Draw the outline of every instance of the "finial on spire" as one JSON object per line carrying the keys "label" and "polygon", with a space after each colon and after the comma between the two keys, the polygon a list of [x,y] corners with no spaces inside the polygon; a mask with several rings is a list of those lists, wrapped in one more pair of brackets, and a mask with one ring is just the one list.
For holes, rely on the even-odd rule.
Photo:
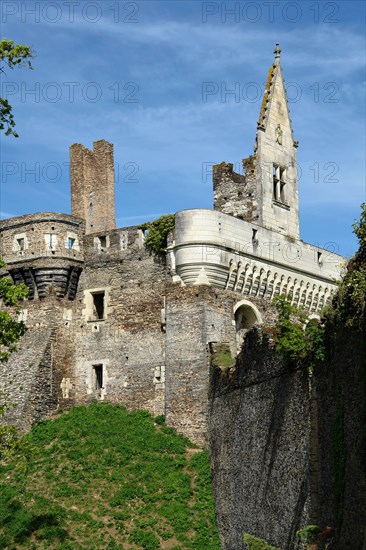
{"label": "finial on spire", "polygon": [[279,63],[281,50],[279,44],[280,43],[276,43],[276,46],[274,51],[275,57],[275,63],[277,64]]}

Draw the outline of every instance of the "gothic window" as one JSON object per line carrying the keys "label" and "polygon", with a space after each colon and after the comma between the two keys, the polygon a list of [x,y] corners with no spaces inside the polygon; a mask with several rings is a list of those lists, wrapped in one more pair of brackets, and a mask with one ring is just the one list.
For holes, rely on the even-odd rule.
{"label": "gothic window", "polygon": [[75,239],[70,237],[68,239],[68,248],[69,250],[73,249],[75,243]]}
{"label": "gothic window", "polygon": [[285,176],[285,168],[274,164],[273,167],[273,200],[286,204],[286,194],[285,189],[286,185]]}

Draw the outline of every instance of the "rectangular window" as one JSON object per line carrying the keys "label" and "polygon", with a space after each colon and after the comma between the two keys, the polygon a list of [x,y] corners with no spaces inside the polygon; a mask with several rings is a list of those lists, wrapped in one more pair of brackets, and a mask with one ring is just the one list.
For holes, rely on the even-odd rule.
{"label": "rectangular window", "polygon": [[103,249],[107,248],[107,241],[106,236],[102,236],[98,237],[99,239],[100,248]]}
{"label": "rectangular window", "polygon": [[273,198],[274,200],[278,200],[278,192],[279,174],[279,168],[275,165],[273,165]]}
{"label": "rectangular window", "polygon": [[102,292],[92,293],[93,303],[93,315],[94,319],[104,320],[104,305],[105,293],[103,290]]}
{"label": "rectangular window", "polygon": [[18,238],[17,241],[19,251],[24,251],[25,249],[25,239],[23,238]]}
{"label": "rectangular window", "polygon": [[93,365],[94,377],[94,389],[97,390],[101,390],[103,387],[103,365],[101,364],[96,364],[98,365]]}
{"label": "rectangular window", "polygon": [[49,234],[49,249],[52,250],[53,250],[54,246],[53,239],[54,235],[53,234]]}
{"label": "rectangular window", "polygon": [[68,249],[71,249],[69,250],[73,249],[75,243],[75,239],[70,237],[68,239]]}

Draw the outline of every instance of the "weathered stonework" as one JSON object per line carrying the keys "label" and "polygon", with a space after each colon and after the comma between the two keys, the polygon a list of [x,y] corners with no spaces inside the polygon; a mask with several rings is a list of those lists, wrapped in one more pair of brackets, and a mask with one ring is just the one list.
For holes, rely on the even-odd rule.
{"label": "weathered stonework", "polygon": [[257,536],[282,549],[293,549],[298,529],[313,522],[310,493],[311,483],[310,445],[311,423],[309,385],[306,369],[285,368],[271,345],[271,340],[254,329],[246,337],[245,345],[234,370],[227,370],[212,366],[211,371],[209,429],[209,445],[212,463],[213,480],[216,508],[221,541],[223,550],[244,550],[243,533],[247,532]]}
{"label": "weathered stonework", "polygon": [[86,227],[86,233],[91,233],[110,230],[115,228],[114,172],[113,145],[103,140],[94,142],[93,152],[79,144],[73,144],[70,149],[70,168],[72,215],[85,219]]}
{"label": "weathered stonework", "polygon": [[[144,248],[144,233],[139,227],[115,228],[113,165],[113,146],[103,140],[95,142],[93,152],[77,143],[70,148],[72,215],[49,213],[27,215],[0,221],[0,255],[8,265],[0,274],[24,283],[30,288],[30,297],[21,304],[20,316],[29,329],[4,369],[1,384],[17,407],[11,417],[25,430],[56,407],[67,407],[96,400],[120,403],[131,409],[145,408],[155,415],[165,415],[168,423],[200,445],[210,445],[218,492],[216,500],[220,526],[226,550],[240,550],[240,530],[246,528],[264,536],[271,530],[275,543],[287,544],[299,522],[306,522],[309,517],[309,481],[306,471],[308,462],[309,412],[304,375],[285,371],[274,360],[269,350],[244,348],[237,387],[231,392],[221,391],[220,383],[210,387],[212,354],[222,348],[234,362],[252,325],[270,325],[276,316],[271,303],[274,296],[287,294],[295,305],[303,307],[315,317],[337,287],[334,280],[340,278],[344,258],[299,240],[296,143],[293,139],[278,54],[270,70],[260,117],[254,154],[243,161],[244,175],[234,173],[232,164],[222,163],[214,168],[214,210],[199,209],[177,212],[174,234],[169,235],[167,253],[159,256]],[[289,478],[275,497],[275,489],[288,471]],[[295,429],[300,442],[296,448],[290,443]],[[231,497],[238,490],[242,498],[235,507]],[[237,460],[251,464],[251,470],[237,467]],[[252,363],[246,366],[246,352]],[[292,526],[284,533],[286,521]]]}
{"label": "weathered stonework", "polygon": [[[1,275],[11,276],[15,283],[25,282],[30,290],[29,298],[22,306],[21,317],[30,329],[24,342],[34,340],[33,358],[27,359],[22,342],[19,351],[25,363],[41,366],[45,342],[37,337],[40,329],[53,332],[53,340],[48,355],[53,379],[50,403],[84,403],[96,399],[119,402],[130,408],[146,408],[154,414],[165,414],[168,422],[200,444],[205,444],[207,431],[209,366],[210,346],[224,341],[235,358],[246,332],[254,324],[270,323],[273,318],[270,303],[274,295],[291,295],[293,303],[316,315],[335,289],[334,279],[339,277],[343,258],[298,240],[296,145],[293,139],[278,55],[270,70],[257,133],[255,154],[243,160],[244,175],[235,174],[230,164],[223,163],[214,168],[214,210],[187,210],[177,213],[174,234],[170,236],[166,259],[145,250],[143,231],[137,227],[115,229],[113,158],[113,146],[103,140],[94,142],[93,152],[77,143],[70,148],[72,215],[49,213],[26,215],[0,222],[0,253],[8,265]],[[276,181],[272,166],[286,166],[286,173]],[[9,373],[18,360],[16,355],[9,361]],[[25,401],[29,402],[36,398],[32,393]],[[294,170],[289,179],[289,162]],[[28,416],[24,426],[29,426]]]}

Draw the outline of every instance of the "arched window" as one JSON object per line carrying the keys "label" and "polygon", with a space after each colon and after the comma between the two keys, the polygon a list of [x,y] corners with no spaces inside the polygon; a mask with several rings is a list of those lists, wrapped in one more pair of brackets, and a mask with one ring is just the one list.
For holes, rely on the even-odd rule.
{"label": "arched window", "polygon": [[234,306],[235,325],[236,331],[237,353],[239,353],[241,349],[244,338],[246,333],[253,325],[262,323],[261,315],[259,311],[256,306],[247,300],[243,300],[239,302]]}

